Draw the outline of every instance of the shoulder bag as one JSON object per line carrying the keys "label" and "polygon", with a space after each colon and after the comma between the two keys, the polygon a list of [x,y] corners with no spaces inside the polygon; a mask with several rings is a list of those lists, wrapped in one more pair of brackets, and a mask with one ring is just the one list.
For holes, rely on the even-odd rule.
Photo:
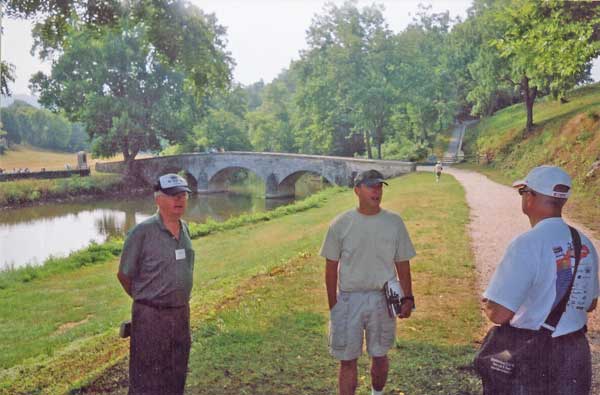
{"label": "shoulder bag", "polygon": [[531,330],[512,327],[508,324],[492,327],[483,340],[482,344],[475,357],[474,364],[477,374],[487,383],[492,386],[499,387],[510,386],[513,382],[517,382],[529,385],[533,388],[537,385],[543,385],[550,375],[551,363],[549,352],[552,345],[552,334],[566,308],[576,276],[581,254],[581,240],[578,231],[569,226],[573,240],[575,251],[575,265],[571,281],[565,294],[561,300],[550,313],[540,330]]}

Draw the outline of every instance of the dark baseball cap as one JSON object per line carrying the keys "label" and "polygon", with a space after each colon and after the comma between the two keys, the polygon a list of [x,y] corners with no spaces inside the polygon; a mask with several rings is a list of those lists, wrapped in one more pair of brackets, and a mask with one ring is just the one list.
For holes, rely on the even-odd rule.
{"label": "dark baseball cap", "polygon": [[159,177],[154,187],[154,191],[160,191],[168,195],[174,195],[178,194],[182,192],[186,192],[191,193],[191,189],[189,188],[186,180],[182,177],[178,175],[173,173],[169,173]]}
{"label": "dark baseball cap", "polygon": [[354,181],[354,186],[359,186],[362,184],[369,186],[372,186],[378,184],[383,184],[388,185],[384,180],[384,176],[380,172],[376,170],[369,170],[361,173],[357,175]]}

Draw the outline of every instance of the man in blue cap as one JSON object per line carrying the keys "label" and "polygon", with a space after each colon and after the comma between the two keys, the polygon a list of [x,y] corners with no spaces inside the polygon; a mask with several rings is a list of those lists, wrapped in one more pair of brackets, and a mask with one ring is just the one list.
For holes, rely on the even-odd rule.
{"label": "man in blue cap", "polygon": [[129,381],[129,395],[169,395],[183,394],[185,384],[191,341],[189,319],[189,301],[192,287],[194,260],[194,254],[187,224],[180,219],[185,211],[190,190],[185,179],[175,174],[165,174],[158,179],[154,187],[154,197],[158,210],[156,214],[133,228],[129,233],[124,245],[117,276],[124,289],[133,299],[131,327]]}

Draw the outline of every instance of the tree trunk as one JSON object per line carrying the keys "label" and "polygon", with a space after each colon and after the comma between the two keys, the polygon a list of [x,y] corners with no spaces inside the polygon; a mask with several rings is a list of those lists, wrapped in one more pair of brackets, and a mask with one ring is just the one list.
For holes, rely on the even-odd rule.
{"label": "tree trunk", "polygon": [[365,143],[367,150],[368,158],[371,159],[372,159],[372,152],[370,138],[370,134],[368,130],[365,130],[364,135],[365,139]]}
{"label": "tree trunk", "polygon": [[526,126],[525,131],[527,135],[532,129],[534,125],[533,120],[533,107],[537,94],[537,86],[531,87],[529,85],[529,78],[524,74],[521,80],[521,91],[524,98],[524,103],[526,108],[527,116]]}

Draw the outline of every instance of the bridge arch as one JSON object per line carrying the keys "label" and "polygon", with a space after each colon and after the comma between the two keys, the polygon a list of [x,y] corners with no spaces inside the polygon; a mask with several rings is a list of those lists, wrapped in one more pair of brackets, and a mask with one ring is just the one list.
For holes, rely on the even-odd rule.
{"label": "bridge arch", "polygon": [[275,189],[271,191],[267,190],[267,197],[291,197],[295,196],[295,189],[297,181],[303,176],[307,174],[312,174],[324,178],[329,184],[334,185],[334,181],[330,179],[327,175],[315,170],[297,170],[283,178],[275,187]]}
{"label": "bridge arch", "polygon": [[208,181],[208,189],[211,193],[214,192],[222,192],[228,190],[228,186],[230,182],[233,175],[241,170],[254,174],[264,181],[264,177],[253,169],[243,166],[228,166],[219,170],[210,177]]}

